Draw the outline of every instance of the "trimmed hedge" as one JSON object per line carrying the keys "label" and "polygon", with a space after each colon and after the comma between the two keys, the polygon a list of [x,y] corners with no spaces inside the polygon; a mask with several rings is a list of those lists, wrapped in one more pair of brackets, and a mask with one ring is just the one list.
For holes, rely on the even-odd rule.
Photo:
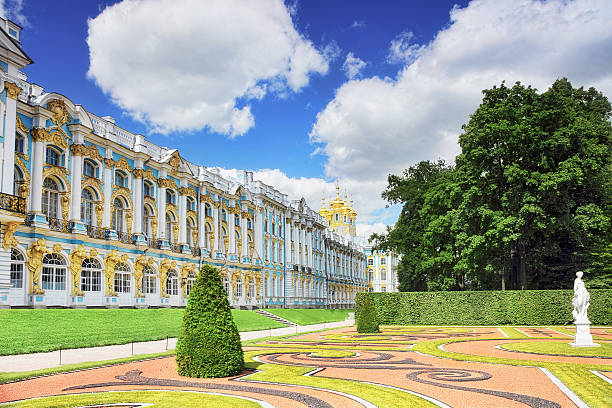
{"label": "trimmed hedge", "polygon": [[[358,293],[356,301],[356,311],[368,295],[372,296],[377,313],[379,323],[387,325],[561,325],[572,324],[572,290],[526,290],[522,291],[477,291],[455,292],[410,292],[388,293]],[[612,325],[612,289],[593,289],[589,291],[591,296],[588,316],[593,325]]]}
{"label": "trimmed hedge", "polygon": [[201,268],[190,293],[189,299],[184,313],[182,330],[179,336],[176,348],[176,358],[179,375],[191,377],[227,377],[241,373],[244,369],[244,360],[240,336],[233,318],[228,300],[217,268],[206,265]]}
{"label": "trimmed hedge", "polygon": [[380,331],[375,307],[372,301],[371,296],[364,296],[359,306],[356,310],[356,317],[357,333],[379,333]]}

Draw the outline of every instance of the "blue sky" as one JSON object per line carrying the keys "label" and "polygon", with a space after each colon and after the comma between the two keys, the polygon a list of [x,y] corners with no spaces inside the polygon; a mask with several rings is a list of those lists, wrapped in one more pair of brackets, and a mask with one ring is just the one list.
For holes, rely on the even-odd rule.
{"label": "blue sky", "polygon": [[257,177],[294,197],[303,196],[316,208],[322,195],[331,195],[335,179],[356,200],[362,234],[378,231],[396,220],[398,207],[386,208],[380,197],[388,173],[397,173],[420,160],[443,158],[451,161],[458,152],[457,139],[461,126],[478,105],[482,90],[504,81],[530,83],[543,90],[559,77],[567,76],[575,85],[593,85],[605,92],[612,90],[612,43],[610,2],[604,0],[548,1],[479,0],[475,1],[300,1],[262,0],[243,2],[235,0],[57,1],[0,1],[0,11],[25,26],[21,34],[22,45],[35,63],[25,69],[30,81],[41,84],[48,92],[59,92],[96,114],[113,116],[119,125],[158,144],[178,148],[184,157],[198,164],[223,167],[230,175],[234,169],[254,169]]}

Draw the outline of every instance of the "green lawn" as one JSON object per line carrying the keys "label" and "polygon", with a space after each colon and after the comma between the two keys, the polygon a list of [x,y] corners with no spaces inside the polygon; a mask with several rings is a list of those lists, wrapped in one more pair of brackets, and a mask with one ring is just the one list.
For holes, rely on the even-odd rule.
{"label": "green lawn", "polygon": [[301,325],[316,324],[321,323],[341,321],[345,320],[348,316],[348,313],[354,311],[350,309],[264,309],[267,311],[278,316],[295,323]]}
{"label": "green lawn", "polygon": [[595,347],[591,348],[573,347],[567,343],[551,342],[539,342],[530,342],[510,343],[499,345],[503,349],[527,352],[531,353],[542,354],[567,355],[572,356],[603,357],[612,358],[612,343],[601,342],[599,347]]}
{"label": "green lawn", "polygon": [[[178,336],[182,322],[183,309],[162,309],[20,309],[0,310],[0,346],[0,355],[5,355],[58,350],[60,343],[62,348],[75,348],[128,343],[132,341],[146,341]],[[246,310],[232,310],[235,321],[240,331],[248,331],[275,328],[284,326],[268,318]]]}

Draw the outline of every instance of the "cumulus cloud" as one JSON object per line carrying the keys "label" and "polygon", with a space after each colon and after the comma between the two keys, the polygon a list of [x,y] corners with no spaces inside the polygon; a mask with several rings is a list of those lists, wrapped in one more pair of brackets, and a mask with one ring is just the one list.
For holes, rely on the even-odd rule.
{"label": "cumulus cloud", "polygon": [[418,56],[419,50],[423,47],[418,44],[413,43],[414,33],[407,31],[401,33],[392,40],[389,47],[389,51],[387,57],[387,62],[394,64],[395,63],[411,63]]}
{"label": "cumulus cloud", "polygon": [[125,0],[106,8],[96,17],[88,21],[88,42],[90,53],[89,77],[122,108],[135,118],[148,124],[154,130],[162,133],[199,130],[206,127],[215,132],[233,137],[246,133],[255,124],[250,105],[251,101],[261,99],[271,92],[298,92],[308,84],[311,74],[325,74],[328,70],[328,62],[325,55],[318,51],[311,41],[297,31],[292,20],[291,12],[281,0],[254,0],[246,2],[238,0],[186,0],[178,2],[171,0]]}
{"label": "cumulus cloud", "polygon": [[[395,56],[408,56],[395,78],[372,77],[348,81],[337,90],[334,98],[317,116],[310,135],[317,151],[326,156],[326,177],[356,180],[363,184],[385,179],[387,173],[397,173],[420,160],[441,158],[452,161],[459,151],[458,140],[461,125],[469,120],[469,114],[476,109],[482,98],[481,90],[505,81],[511,85],[517,80],[545,91],[557,78],[566,77],[576,86],[593,86],[612,97],[612,29],[612,4],[606,0],[527,0],[519,2],[512,0],[474,0],[465,8],[454,7],[450,12],[450,23],[427,44],[414,45],[409,34],[400,34],[389,47],[396,50]],[[378,189],[372,195],[381,194]]]}
{"label": "cumulus cloud", "polygon": [[368,64],[359,58],[354,56],[352,52],[349,52],[347,55],[342,67],[345,72],[346,76],[350,79],[352,79],[360,74],[360,71]]}
{"label": "cumulus cloud", "polygon": [[6,19],[9,19],[22,26],[28,26],[28,21],[26,17],[23,13],[24,1],[22,0],[0,0],[0,16]]}

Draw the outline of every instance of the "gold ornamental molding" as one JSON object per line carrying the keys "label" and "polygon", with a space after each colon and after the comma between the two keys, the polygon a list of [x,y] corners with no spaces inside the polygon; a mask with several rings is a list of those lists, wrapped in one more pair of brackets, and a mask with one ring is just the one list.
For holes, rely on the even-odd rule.
{"label": "gold ornamental molding", "polygon": [[171,203],[166,203],[166,209],[167,213],[168,211],[172,212],[177,219],[178,221],[178,208],[175,204]]}
{"label": "gold ornamental molding", "polygon": [[190,210],[189,211],[188,209],[187,214],[188,219],[189,217],[193,219],[194,223],[194,226],[197,226],[198,224],[197,220],[198,220],[197,214],[196,211]]}
{"label": "gold ornamental molding", "polygon": [[164,178],[159,178],[157,181],[159,187],[162,188],[171,188],[178,191],[178,187],[174,178],[168,178],[162,179]]}
{"label": "gold ornamental molding", "polygon": [[24,136],[27,136],[29,132],[29,128],[23,123],[20,116],[18,114],[16,117],[16,130],[21,132]]}
{"label": "gold ornamental molding", "polygon": [[197,194],[193,186],[188,186],[190,187],[183,187],[179,188],[179,193],[180,195],[189,196],[193,197],[194,199],[197,198]]}
{"label": "gold ornamental molding", "polygon": [[56,99],[49,101],[47,105],[47,109],[51,111],[53,115],[51,119],[54,124],[59,127],[65,124],[69,124],[71,120],[64,101],[60,99]]}
{"label": "gold ornamental molding", "polygon": [[144,173],[146,172],[142,169],[136,168],[138,169],[134,169],[132,173],[135,178],[138,179],[144,178]]}
{"label": "gold ornamental molding", "polygon": [[41,282],[42,264],[42,259],[44,255],[50,252],[46,246],[46,242],[44,238],[42,238],[37,241],[33,242],[27,250],[27,258],[26,264],[31,275],[30,282],[30,294],[44,294],[45,292],[42,288]]}
{"label": "gold ornamental molding", "polygon": [[104,259],[105,268],[106,292],[106,296],[117,296],[117,292],[114,291],[114,286],[115,268],[116,264],[121,263],[126,263],[128,260],[128,256],[125,254],[120,255],[116,249],[114,249],[108,253]]}
{"label": "gold ornamental molding", "polygon": [[[82,267],[82,263],[84,259],[89,257],[84,245],[81,244],[73,249],[69,256],[70,265],[69,267],[71,274],[71,295],[76,296],[82,296],[83,292],[80,288],[81,275]],[[93,249],[91,251],[91,257],[97,257],[97,250]]]}
{"label": "gold ornamental molding", "polygon": [[2,246],[5,251],[12,247],[18,246],[18,242],[14,236],[16,229],[20,222],[6,222],[6,227],[3,238]]}
{"label": "gold ornamental molding", "polygon": [[155,198],[149,196],[145,196],[144,198],[144,202],[147,204],[149,204],[153,211],[153,215],[156,216],[157,214],[157,204]]}
{"label": "gold ornamental molding", "polygon": [[142,291],[143,275],[144,268],[147,267],[153,268],[155,264],[154,259],[150,257],[148,259],[145,254],[142,254],[134,260],[134,269],[135,295],[137,297],[143,297]]}
{"label": "gold ornamental molding", "polygon": [[68,146],[68,142],[67,142],[63,132],[57,128],[55,132],[50,132],[44,128],[34,128],[29,132],[31,133],[33,142],[48,142],[58,146],[65,150]]}
{"label": "gold ornamental molding", "polygon": [[132,173],[132,169],[129,164],[126,158],[124,157],[123,157],[118,160],[114,160],[110,158],[106,158],[105,157],[104,162],[107,167],[114,167],[123,171],[128,174]]}
{"label": "gold ornamental molding", "polygon": [[162,298],[166,298],[170,296],[166,294],[167,287],[166,283],[168,272],[171,270],[175,270],[177,265],[176,261],[166,258],[161,261],[159,268],[160,290],[160,294]]}
{"label": "gold ornamental molding", "polygon": [[104,200],[104,196],[101,182],[99,179],[91,177],[86,177],[82,179],[81,183],[81,187],[82,189],[89,188],[93,189],[96,193],[98,196],[99,200],[103,202]]}
{"label": "gold ornamental molding", "polygon": [[200,201],[204,203],[212,204],[213,202],[213,201],[212,197],[208,194],[201,194],[200,197]]}
{"label": "gold ornamental molding", "polygon": [[120,196],[124,198],[129,204],[129,208],[133,208],[133,202],[131,196],[131,192],[128,188],[124,187],[116,187],[112,193],[110,202],[112,206],[116,198]]}
{"label": "gold ornamental molding", "polygon": [[22,90],[17,84],[10,82],[5,82],[5,88],[7,92],[7,97],[16,101]]}

